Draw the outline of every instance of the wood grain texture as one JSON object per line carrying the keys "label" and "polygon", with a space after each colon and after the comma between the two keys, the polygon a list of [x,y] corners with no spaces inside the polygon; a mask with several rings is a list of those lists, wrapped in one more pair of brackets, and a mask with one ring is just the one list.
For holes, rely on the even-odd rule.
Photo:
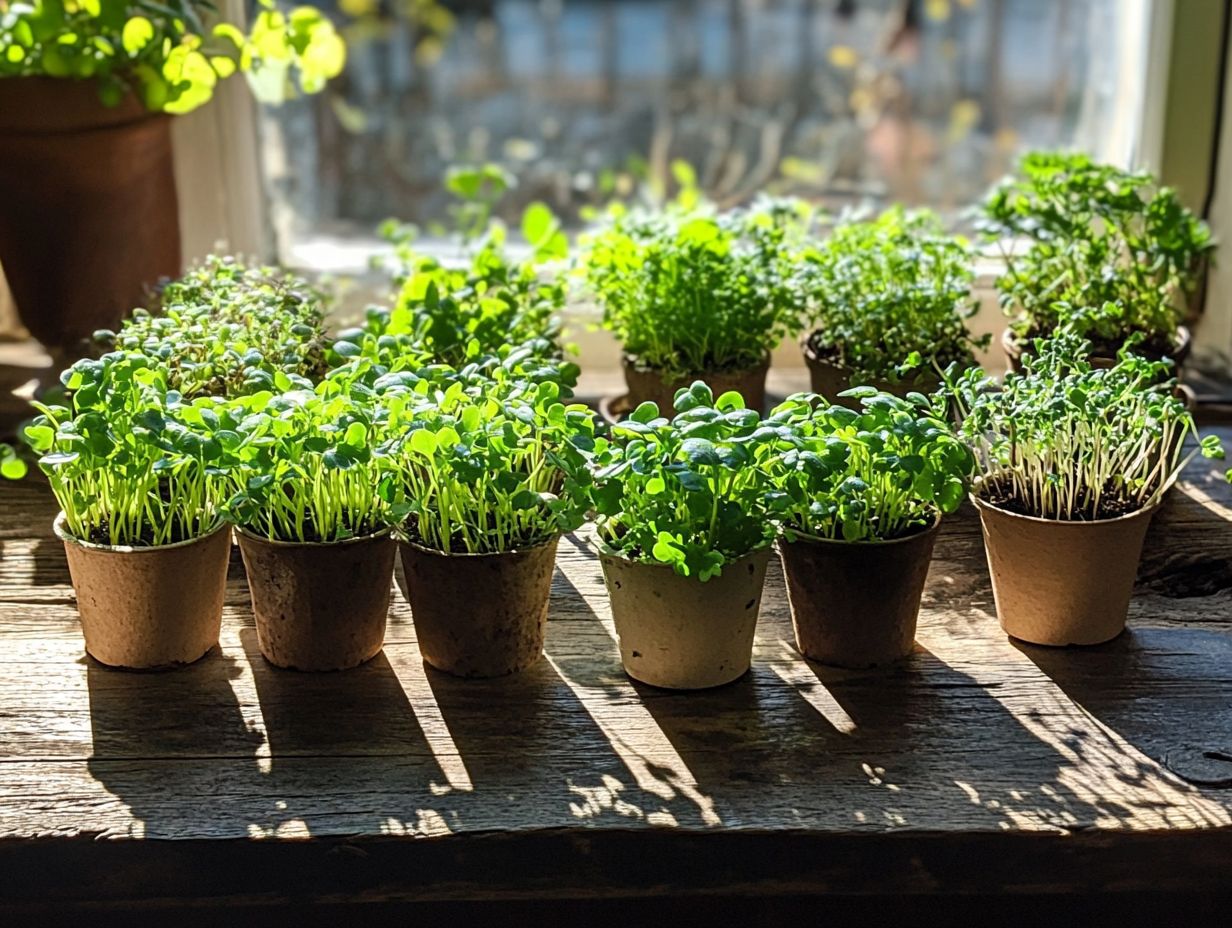
{"label": "wood grain texture", "polygon": [[0,510],[0,906],[29,915],[54,898],[56,906],[267,905],[278,901],[536,899],[728,892],[763,894],[1156,891],[1224,889],[1232,854],[1232,790],[1214,789],[1232,752],[1232,492],[1200,461],[1162,509],[1148,539],[1127,635],[1095,649],[1053,650],[1009,642],[996,623],[977,519],[965,509],[944,525],[928,581],[916,652],[898,668],[844,672],[805,662],[794,651],[781,574],[772,564],[751,674],[732,685],[700,694],[668,693],[629,682],[620,666],[598,564],[584,535],[562,540],[554,579],[545,658],[527,672],[501,680],[461,681],[425,668],[404,594],[396,589],[385,651],[362,669],[320,676],[276,670],[259,656],[238,552],[232,560],[221,648],[196,665],[174,673],[138,674],[108,670],[84,656],[62,549],[49,530],[55,507],[42,485],[6,485]]}

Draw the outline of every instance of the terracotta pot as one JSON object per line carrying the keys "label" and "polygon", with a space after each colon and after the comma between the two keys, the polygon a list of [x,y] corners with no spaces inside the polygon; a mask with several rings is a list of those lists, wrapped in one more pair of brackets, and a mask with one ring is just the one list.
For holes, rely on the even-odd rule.
{"label": "terracotta pot", "polygon": [[171,148],[170,117],[146,111],[132,94],[112,109],[102,106],[95,81],[28,77],[0,79],[0,259],[22,321],[34,336],[55,353],[68,353],[99,328],[114,328],[130,309],[143,303],[147,288],[181,273],[180,233]]}
{"label": "terracotta pot", "polygon": [[669,565],[638,563],[603,551],[601,560],[624,669],[631,678],[658,687],[672,689],[702,689],[721,685],[742,677],[750,668],[754,635],[770,549],[766,547],[727,564],[720,575],[704,582],[677,574]]}
{"label": "terracotta pot", "polygon": [[798,540],[779,544],[797,645],[801,653],[808,658],[841,667],[864,668],[887,664],[907,657],[913,650],[920,602],[941,521],[938,516],[930,527],[907,537],[883,542],[859,542]]}
{"label": "terracotta pot", "polygon": [[237,527],[237,535],[248,578],[259,646],[266,659],[276,666],[305,671],[345,670],[368,661],[381,650],[386,626],[396,545],[389,531],[333,543],[295,543],[272,541]]}
{"label": "terracotta pot", "polygon": [[1118,636],[1124,629],[1146,531],[1157,505],[1117,518],[1085,522],[1052,520],[1016,514],[995,506],[973,495],[973,500],[980,514],[997,612],[1002,627],[1011,637],[1035,644],[1060,646],[1100,644]]}
{"label": "terracotta pot", "polygon": [[803,337],[801,344],[803,355],[810,374],[810,385],[812,392],[823,396],[832,403],[858,410],[862,408],[856,399],[839,397],[840,393],[854,386],[868,385],[896,396],[904,397],[911,392],[930,394],[939,389],[940,381],[934,376],[918,376],[913,380],[894,383],[874,378],[854,378],[851,370],[819,355],[811,345],[812,334]]}
{"label": "terracotta pot", "polygon": [[699,372],[677,377],[665,377],[659,370],[640,366],[637,360],[626,355],[621,359],[629,392],[626,403],[630,411],[645,401],[656,402],[661,414],[670,418],[673,413],[675,393],[680,389],[689,386],[698,379],[709,385],[716,398],[723,393],[732,390],[740,392],[745,401],[746,407],[760,412],[764,410],[766,398],[766,379],[770,363],[769,355],[757,366],[739,371]]}
{"label": "terracotta pot", "polygon": [[[1028,345],[1018,340],[1012,330],[1008,328],[1001,333],[1001,344],[1007,360],[1007,369],[1014,373],[1021,373],[1023,369],[1022,358],[1028,354]],[[1183,370],[1183,365],[1191,352],[1192,344],[1192,335],[1187,326],[1178,326],[1174,350],[1170,356],[1175,363],[1174,376],[1179,378]],[[1093,367],[1104,368],[1113,366],[1116,362],[1116,357],[1094,355],[1089,359]],[[1160,360],[1157,356],[1148,355],[1153,360]]]}
{"label": "terracotta pot", "polygon": [[144,547],[110,546],[85,542],[68,533],[63,512],[55,519],[54,532],[63,542],[78,605],[86,651],[102,664],[131,669],[171,668],[191,663],[203,657],[218,642],[230,551],[231,530],[223,524],[206,536],[170,545]]}
{"label": "terracotta pot", "polygon": [[456,676],[474,678],[501,677],[533,666],[542,654],[558,538],[536,546],[498,554],[447,554],[409,542],[399,544],[408,597],[422,657],[433,667]]}

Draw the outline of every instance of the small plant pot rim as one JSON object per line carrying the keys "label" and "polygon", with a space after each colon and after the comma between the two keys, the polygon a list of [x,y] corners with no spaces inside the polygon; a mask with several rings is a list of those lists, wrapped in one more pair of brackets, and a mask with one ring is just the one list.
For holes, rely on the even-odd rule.
{"label": "small plant pot rim", "polygon": [[[1177,328],[1173,341],[1173,351],[1169,357],[1179,366],[1187,359],[1191,349],[1192,341],[1192,333],[1187,325],[1181,324]],[[1025,351],[1029,346],[1032,339],[1020,339],[1012,329],[1008,327],[1003,330],[1000,340],[1004,353],[1016,361],[1020,360]]]}
{"label": "small plant pot rim", "polygon": [[308,548],[315,547],[319,548],[344,546],[374,540],[387,536],[392,533],[392,529],[387,527],[371,533],[333,541],[290,541],[270,539],[266,536],[239,525],[235,525],[235,531],[239,534],[258,543],[278,548]]}
{"label": "small plant pot rim", "polygon": [[1018,513],[986,501],[975,491],[968,495],[977,509],[992,510],[1004,516],[1026,522],[1040,523],[1054,526],[1080,529],[1094,525],[1104,525],[1132,519],[1156,511],[1163,501],[1158,501],[1152,505],[1139,508],[1116,517],[1092,520],[1062,520]]}
{"label": "small plant pot rim", "polygon": [[[656,568],[675,572],[674,566],[660,561],[628,557],[624,553],[612,548],[596,535],[591,538],[591,546],[600,554],[633,565],[637,565],[648,568]],[[773,550],[773,541],[735,556],[727,557],[726,565],[764,552]],[[696,580],[696,577],[689,577],[681,576],[685,580]]]}
{"label": "small plant pot rim", "polygon": [[[907,392],[932,392],[941,385],[939,378],[930,368],[924,367],[912,377],[896,382],[889,381],[889,375],[877,375],[863,378],[867,384],[875,387],[880,390],[891,392],[895,389],[907,389]],[[849,367],[831,358],[819,354],[811,344],[812,338],[820,329],[813,329],[801,334],[799,344],[807,366],[829,366],[850,381],[857,373]],[[835,402],[834,397],[826,397],[831,402]]]}
{"label": "small plant pot rim", "polygon": [[[772,359],[770,353],[766,352],[758,362],[741,367],[724,367],[683,372],[677,376],[683,379],[702,379],[705,375],[719,373],[731,375],[741,375],[760,371],[769,368]],[[638,356],[622,351],[621,355],[622,363],[640,372],[662,373],[665,368],[648,364],[642,361]]]}
{"label": "small plant pot rim", "polygon": [[121,554],[133,554],[154,553],[189,546],[215,535],[219,532],[229,528],[226,522],[220,521],[211,529],[191,538],[165,545],[108,545],[84,540],[72,534],[67,528],[67,518],[65,513],[60,511],[53,522],[53,531],[60,540],[88,550]]}
{"label": "small plant pot rim", "polygon": [[426,554],[453,559],[471,559],[498,558],[522,554],[539,550],[559,540],[562,535],[558,533],[532,545],[524,545],[506,550],[490,552],[449,552],[411,540],[403,536],[395,536],[398,543]]}
{"label": "small plant pot rim", "polygon": [[908,534],[891,539],[878,539],[858,541],[849,541],[842,539],[836,539],[809,537],[801,537],[793,541],[789,541],[784,537],[780,537],[776,542],[779,546],[797,544],[831,545],[844,546],[875,546],[882,547],[909,543],[917,538],[938,528],[943,518],[940,510],[933,510],[930,520],[926,525],[916,528]]}

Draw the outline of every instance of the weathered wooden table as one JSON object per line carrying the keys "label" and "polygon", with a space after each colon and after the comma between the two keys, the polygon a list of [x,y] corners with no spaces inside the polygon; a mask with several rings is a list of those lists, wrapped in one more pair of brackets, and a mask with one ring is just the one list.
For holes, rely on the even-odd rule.
{"label": "weathered wooden table", "polygon": [[[234,558],[221,649],[190,668],[163,675],[110,671],[85,658],[62,550],[50,531],[54,506],[45,488],[29,483],[0,488],[0,924],[44,924],[73,914],[134,912],[211,924],[221,905],[278,924],[303,923],[356,923],[356,911],[401,918],[412,901],[435,911],[526,917],[546,901],[551,914],[650,920],[665,913],[781,920],[796,908],[851,915],[861,902],[902,915],[949,912],[1004,891],[1046,906],[1053,893],[1116,907],[1130,914],[1181,900],[1212,908],[1227,898],[1232,860],[1232,789],[1232,734],[1232,491],[1200,460],[1160,513],[1149,536],[1129,632],[1107,646],[1054,651],[1009,642],[996,624],[977,521],[969,511],[948,520],[937,547],[914,657],[896,669],[846,673],[807,663],[794,652],[780,575],[771,570],[752,674],[718,691],[676,695],[633,685],[620,670],[598,564],[581,538],[561,543],[545,658],[522,676],[487,682],[461,681],[424,669],[408,609],[397,591],[385,652],[362,669],[328,676],[273,670],[258,653],[239,558]],[[341,918],[329,903],[370,902]]]}

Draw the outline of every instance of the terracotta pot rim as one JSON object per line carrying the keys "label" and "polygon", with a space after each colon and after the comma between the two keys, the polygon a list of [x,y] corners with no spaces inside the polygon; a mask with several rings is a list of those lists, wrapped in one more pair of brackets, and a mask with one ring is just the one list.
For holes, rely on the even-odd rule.
{"label": "terracotta pot rim", "polygon": [[982,499],[975,491],[968,496],[978,510],[988,510],[1007,517],[1025,522],[1041,523],[1061,527],[1085,528],[1113,524],[1130,520],[1143,516],[1152,514],[1162,505],[1162,499],[1149,506],[1143,507],[1117,517],[1092,520],[1069,520],[1053,519],[1013,512]]}
{"label": "terracotta pot rim", "polygon": [[[704,379],[706,375],[721,374],[735,376],[767,370],[772,362],[771,353],[767,352],[758,363],[746,367],[736,368],[720,368],[698,371],[690,371],[679,375],[679,379]],[[662,374],[663,368],[644,364],[635,356],[623,351],[621,355],[622,363],[638,371]]]}
{"label": "terracotta pot rim", "polygon": [[[651,562],[627,557],[611,548],[596,535],[590,543],[598,552],[602,556],[627,565],[656,569],[675,571],[672,565],[659,562]],[[773,541],[761,547],[754,549],[728,561],[724,567],[741,562],[762,554],[772,552],[774,545]],[[681,576],[681,580],[695,580],[697,578]]]}
{"label": "terracotta pot rim", "polygon": [[392,535],[392,529],[387,527],[372,533],[340,540],[325,542],[309,542],[287,541],[271,539],[239,525],[234,525],[236,534],[249,540],[275,548],[289,549],[294,548],[333,548],[357,544],[381,539]]}
{"label": "terracotta pot rim", "polygon": [[781,537],[776,540],[780,546],[801,545],[858,547],[886,547],[904,544],[918,540],[939,531],[943,517],[940,511],[934,509],[931,522],[925,527],[907,535],[892,539],[884,540],[879,539],[870,541],[847,541],[843,539],[811,538],[800,538],[794,541],[789,541]]}
{"label": "terracotta pot rim", "polygon": [[472,560],[500,558],[531,553],[542,550],[552,544],[557,543],[564,533],[557,533],[541,542],[503,551],[481,553],[463,552],[447,552],[412,541],[404,537],[396,537],[398,543],[421,553],[447,559]]}
{"label": "terracotta pot rim", "polygon": [[228,523],[220,520],[216,526],[208,531],[192,538],[169,544],[136,546],[130,545],[109,545],[87,541],[79,538],[68,531],[66,525],[66,514],[61,510],[53,522],[53,532],[62,541],[83,549],[121,554],[131,554],[154,553],[186,547],[213,537],[221,531],[229,529]]}

